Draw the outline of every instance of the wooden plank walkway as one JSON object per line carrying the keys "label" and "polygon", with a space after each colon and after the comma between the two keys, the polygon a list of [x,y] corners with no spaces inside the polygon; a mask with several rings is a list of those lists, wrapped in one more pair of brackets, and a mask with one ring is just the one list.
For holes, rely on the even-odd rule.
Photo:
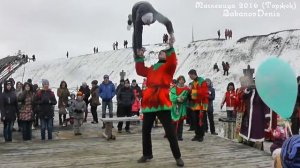
{"label": "wooden plank walkway", "polygon": [[[103,130],[100,128],[103,124],[88,124],[83,125],[83,136],[74,136],[71,128],[62,128],[54,133],[55,140],[49,141],[40,141],[40,130],[34,130],[34,139],[29,142],[22,142],[20,133],[16,132],[13,133],[13,143],[8,143],[0,142],[0,167],[6,168],[15,167],[22,167],[26,168],[30,167],[82,167],[86,168],[94,167],[117,168],[128,168],[143,167],[147,168],[158,167],[176,167],[175,161],[172,156],[168,141],[163,138],[164,132],[162,127],[154,128],[152,136],[153,153],[154,157],[151,161],[144,164],[137,163],[137,159],[141,156],[142,152],[141,139],[141,126],[132,126],[132,134],[128,134],[124,132],[117,135],[117,140],[113,141],[106,141],[101,135]],[[264,168],[271,167],[272,161],[270,154],[229,140],[224,139],[220,137],[207,134],[203,142],[194,142],[190,140],[194,133],[186,131],[189,127],[184,127],[184,141],[180,141],[179,143],[183,159],[185,163],[185,167],[206,168],[222,167],[235,168],[257,168],[255,167]]]}

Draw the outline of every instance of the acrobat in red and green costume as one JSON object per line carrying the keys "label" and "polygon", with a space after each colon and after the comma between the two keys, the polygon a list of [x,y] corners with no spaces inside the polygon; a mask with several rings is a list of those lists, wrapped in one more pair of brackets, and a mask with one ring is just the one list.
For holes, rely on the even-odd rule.
{"label": "acrobat in red and green costume", "polygon": [[144,115],[142,130],[143,148],[143,155],[138,161],[139,163],[143,163],[153,158],[152,151],[151,136],[151,132],[154,120],[157,116],[164,128],[167,137],[170,144],[171,150],[178,166],[183,166],[184,164],[181,158],[181,155],[177,139],[174,128],[172,124],[171,113],[172,104],[169,93],[170,91],[170,85],[173,81],[173,77],[177,64],[177,60],[175,52],[172,46],[169,50],[160,51],[158,58],[160,58],[158,62],[150,67],[145,67],[144,61],[144,57],[136,57],[135,60],[136,71],[138,75],[142,76],[147,78],[146,87],[143,93],[142,102],[142,112]]}
{"label": "acrobat in red and green costume", "polygon": [[144,113],[155,112],[165,110],[171,110],[172,106],[172,102],[171,102],[169,94],[170,86],[173,80],[173,76],[175,72],[177,64],[177,60],[174,48],[169,49],[164,51],[166,54],[166,60],[160,60],[155,64],[150,67],[145,67],[144,61],[144,57],[140,57],[135,59],[136,65],[136,71],[138,75],[142,76],[147,78],[146,87],[143,93],[142,104],[142,112]]}
{"label": "acrobat in red and green costume", "polygon": [[[181,86],[177,85],[177,86],[172,87],[170,91],[170,98],[173,104],[171,111],[171,114],[173,122],[175,126],[178,140],[183,140],[182,136],[183,128],[183,122],[186,117],[187,99],[189,92],[188,93],[189,88],[186,86]],[[185,81],[184,77],[183,76],[179,76],[181,77]]]}

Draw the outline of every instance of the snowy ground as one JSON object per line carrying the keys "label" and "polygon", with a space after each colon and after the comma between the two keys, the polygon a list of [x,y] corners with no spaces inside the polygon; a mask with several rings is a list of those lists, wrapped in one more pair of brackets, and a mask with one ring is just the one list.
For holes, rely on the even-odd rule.
{"label": "snowy ground", "polygon": [[[196,41],[185,46],[175,46],[178,58],[178,65],[174,78],[180,75],[184,75],[188,79],[188,71],[193,68],[197,70],[199,76],[212,79],[216,92],[215,110],[219,112],[220,102],[226,89],[227,84],[233,81],[237,87],[239,85],[238,78],[243,75],[243,70],[249,64],[252,68],[257,68],[261,62],[270,56],[277,56],[289,62],[298,76],[300,73],[300,30],[288,30],[267,35],[244,37],[237,41],[229,40],[221,40],[213,39]],[[55,90],[59,85],[61,80],[65,80],[71,90],[76,90],[84,80],[89,84],[92,80],[96,79],[101,82],[105,74],[110,75],[110,79],[114,83],[118,83],[120,78],[120,73],[123,69],[126,73],[126,78],[133,79],[137,79],[138,83],[142,83],[142,77],[136,75],[132,53],[132,48],[113,51],[101,52],[94,54],[90,54],[73,57],[68,59],[64,58],[45,61],[38,61],[29,63],[17,71],[13,76],[18,81],[25,81],[29,78],[32,78],[34,83],[41,84],[41,79],[45,78],[49,80],[51,87]],[[162,49],[168,47],[164,44],[146,45],[146,65],[151,65],[157,61],[157,53]],[[231,67],[229,76],[223,76],[222,72],[214,72],[212,69],[214,63],[218,63],[220,69],[222,69],[221,61],[229,62]]]}

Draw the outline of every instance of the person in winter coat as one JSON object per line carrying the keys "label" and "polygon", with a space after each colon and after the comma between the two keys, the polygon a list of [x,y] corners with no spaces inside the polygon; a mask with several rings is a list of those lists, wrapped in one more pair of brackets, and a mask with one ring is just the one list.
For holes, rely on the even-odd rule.
{"label": "person in winter coat", "polygon": [[83,100],[83,94],[82,92],[78,92],[77,94],[77,98],[72,106],[74,113],[74,133],[75,137],[77,135],[81,135],[80,128],[83,122],[83,115],[84,111],[86,108],[86,104]]}
{"label": "person in winter coat", "polygon": [[[59,124],[61,127],[64,123],[64,126],[66,126],[66,113],[67,115],[66,109],[68,102],[68,98],[70,95],[70,93],[67,87],[67,83],[65,81],[61,81],[60,86],[57,91],[57,95],[59,98],[58,102],[59,114]],[[63,116],[63,120],[62,118]]]}
{"label": "person in winter coat", "polygon": [[197,141],[201,142],[204,140],[205,132],[204,119],[206,119],[205,115],[208,109],[209,97],[209,92],[208,87],[206,82],[202,77],[198,77],[197,74],[196,70],[192,69],[188,72],[189,77],[193,80],[192,85],[191,92],[190,90],[191,100],[191,108],[193,111],[195,115],[194,121],[195,131],[195,135],[192,140],[193,141]]}
{"label": "person in winter coat", "polygon": [[[19,80],[16,84],[16,87],[15,92],[18,100],[19,95],[23,92],[23,85]],[[19,118],[19,114],[18,112],[17,117],[18,131],[20,132],[22,129],[22,124]],[[21,105],[20,101],[19,103],[18,101],[18,108],[20,112]]]}
{"label": "person in winter coat", "polygon": [[4,93],[2,94],[1,103],[1,119],[3,123],[3,135],[6,143],[7,142],[12,142],[12,133],[13,123],[16,119],[16,116],[18,112],[18,104],[17,97],[15,93],[12,89],[13,87],[13,83],[10,81],[5,81],[4,86]]}
{"label": "person in winter coat", "polygon": [[41,127],[41,139],[44,140],[45,140],[45,136],[46,130],[47,128],[48,136],[48,140],[52,140],[53,123],[54,111],[54,105],[58,104],[54,94],[49,87],[49,82],[47,79],[43,79],[42,82],[42,84],[43,88],[37,92],[36,96],[35,97],[35,103],[40,106],[39,117],[40,117]]}
{"label": "person in winter coat", "polygon": [[91,112],[93,117],[93,121],[90,123],[94,124],[98,123],[97,106],[101,105],[100,101],[99,100],[99,89],[98,82],[97,80],[93,80],[91,84],[92,84],[91,93],[91,99],[89,100],[90,102],[91,108]]}
{"label": "person in winter coat", "polygon": [[[36,129],[39,125],[39,116],[38,116],[40,108],[39,108],[40,106],[34,103],[33,111],[34,113],[33,128],[34,129]],[[34,84],[33,87],[33,92],[35,96],[38,90],[39,90],[39,86],[36,84]]]}
{"label": "person in winter coat", "polygon": [[135,78],[133,81],[132,79],[132,83],[131,87],[135,96],[135,98],[134,102],[132,106],[132,115],[135,115],[140,116],[141,101],[140,103],[140,101],[142,97],[142,91],[141,89],[136,82]]}
{"label": "person in winter coat", "polygon": [[18,101],[21,102],[21,107],[19,115],[19,118],[21,122],[22,127],[23,139],[24,141],[29,140],[31,140],[32,136],[32,123],[34,119],[34,115],[33,111],[34,103],[33,104],[34,96],[32,84],[25,82],[23,87],[23,91],[18,97]]}
{"label": "person in winter coat", "polygon": [[[117,95],[118,105],[119,107],[120,105],[120,110],[118,114],[117,112],[117,117],[130,117],[132,116],[131,109],[132,111],[132,106],[134,102],[135,98],[133,91],[130,86],[130,82],[127,78],[125,81],[125,86],[121,88]],[[127,133],[130,133],[130,121],[127,121],[126,124],[125,129]],[[123,122],[119,122],[118,125],[118,132],[121,133],[122,131]]]}
{"label": "person in winter coat", "polygon": [[134,56],[140,56],[143,54],[142,47],[142,40],[143,26],[145,25],[149,25],[155,22],[156,20],[161,23],[165,25],[170,36],[170,38],[169,42],[172,47],[175,41],[174,32],[173,28],[172,23],[169,19],[158,12],[157,12],[149,2],[141,1],[142,2],[138,2],[133,6],[132,10],[132,14],[128,16],[128,30],[129,28],[130,30],[132,23],[134,28],[133,37],[133,46]]}
{"label": "person in winter coat", "polygon": [[292,125],[291,127],[293,135],[295,135],[299,134],[300,120],[300,76],[297,77],[298,87],[298,91],[296,103],[293,114],[292,113],[291,119]]}
{"label": "person in winter coat", "polygon": [[73,105],[74,105],[76,101],[75,97],[76,99],[76,95],[73,93],[70,94],[70,99],[68,101],[67,109],[68,109],[70,120],[70,124],[73,125],[74,123],[74,112]]}
{"label": "person in winter coat", "polygon": [[3,90],[2,87],[2,83],[0,83],[0,93],[4,92],[1,90]]}
{"label": "person in winter coat", "polygon": [[83,93],[83,99],[86,104],[86,108],[84,112],[85,112],[85,114],[83,122],[86,122],[87,121],[88,109],[89,100],[90,94],[90,89],[86,82],[84,82],[83,81],[82,86],[81,85],[79,91]]}
{"label": "person in winter coat", "polygon": [[[108,106],[109,112],[109,117],[112,118],[113,116],[113,108],[112,99],[116,94],[116,92],[114,84],[109,80],[109,76],[108,75],[104,75],[104,81],[100,84],[99,89],[99,96],[101,97],[102,101],[102,118],[106,118],[106,110]],[[105,124],[103,122],[103,129],[105,128]]]}
{"label": "person in winter coat", "polygon": [[171,114],[172,103],[170,99],[169,93],[170,85],[173,79],[177,64],[177,60],[175,50],[172,46],[170,49],[160,51],[158,57],[159,61],[151,67],[146,67],[144,61],[144,57],[136,58],[135,61],[135,65],[137,74],[144,77],[147,77],[146,88],[143,92],[142,105],[142,110],[144,118],[143,123],[142,129],[143,149],[143,155],[138,161],[138,163],[144,163],[153,158],[152,152],[151,137],[151,131],[154,121],[157,116],[163,126],[173,154],[174,159],[175,158],[177,166],[184,166],[184,162],[181,158],[181,155],[174,127],[172,123]]}
{"label": "person in winter coat", "polygon": [[216,62],[213,67],[213,70],[216,70],[218,73],[219,70],[219,68]]}
{"label": "person in winter coat", "polygon": [[227,75],[228,77],[229,74],[229,69],[230,67],[228,62],[225,63],[224,75],[228,74]]}
{"label": "person in winter coat", "polygon": [[226,102],[226,106],[227,118],[231,120],[235,118],[236,118],[235,110],[236,104],[236,94],[234,85],[231,81],[227,86],[227,91],[224,96],[221,104],[221,110]]}
{"label": "person in winter coat", "polygon": [[[125,80],[123,78],[122,80],[121,78],[120,83],[117,87],[116,90],[116,94],[118,94],[118,93],[121,89],[122,88],[123,88],[125,84]],[[117,105],[117,115],[120,111],[120,107],[118,102]]]}
{"label": "person in winter coat", "polygon": [[224,72],[223,75],[225,76],[226,69],[226,65],[224,61],[222,61],[222,65],[223,71]]}
{"label": "person in winter coat", "polygon": [[118,94],[118,92],[119,92],[121,88],[125,86],[125,81],[126,80],[122,79],[121,78],[120,83],[117,87],[116,90],[116,94]]}
{"label": "person in winter coat", "polygon": [[208,98],[209,100],[207,113],[206,117],[205,122],[206,127],[205,125],[206,132],[208,131],[208,127],[207,120],[209,120],[209,122],[210,126],[209,124],[210,131],[212,135],[219,135],[215,132],[214,117],[214,113],[213,115],[214,110],[213,106],[213,102],[215,98],[215,89],[213,87],[212,81],[208,78],[205,79],[205,80],[207,84],[208,88],[209,97]]}
{"label": "person in winter coat", "polygon": [[188,86],[185,85],[185,80],[184,76],[179,76],[177,79],[177,85],[176,85],[170,89],[170,100],[172,101],[172,105],[171,114],[172,120],[176,129],[177,137],[178,140],[181,141],[183,140],[182,136],[183,128],[183,122],[186,118],[187,112],[186,114],[187,102],[187,98],[189,93],[189,89]]}

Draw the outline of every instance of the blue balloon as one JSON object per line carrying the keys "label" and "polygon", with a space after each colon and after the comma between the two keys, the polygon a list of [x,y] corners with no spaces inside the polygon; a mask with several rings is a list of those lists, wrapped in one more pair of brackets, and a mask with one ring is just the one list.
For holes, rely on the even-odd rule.
{"label": "blue balloon", "polygon": [[296,76],[293,70],[290,65],[286,62],[276,57],[271,57],[265,61],[258,67],[255,80],[256,87],[259,94],[262,99],[265,103],[267,105],[274,111],[282,117],[282,118],[287,119],[292,115],[296,101],[298,89]]}

